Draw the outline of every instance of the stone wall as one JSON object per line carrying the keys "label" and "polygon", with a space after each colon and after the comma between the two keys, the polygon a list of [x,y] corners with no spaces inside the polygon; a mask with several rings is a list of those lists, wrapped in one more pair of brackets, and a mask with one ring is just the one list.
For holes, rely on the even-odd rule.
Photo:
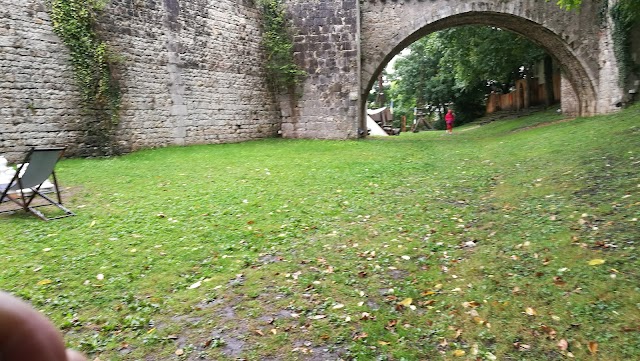
{"label": "stone wall", "polygon": [[4,154],[10,161],[22,160],[23,155],[30,147],[39,146],[67,145],[71,154],[77,150],[76,144],[81,143],[83,115],[78,101],[79,95],[69,64],[68,54],[57,36],[53,34],[47,12],[41,1],[17,0],[0,0],[0,154]]}
{"label": "stone wall", "polygon": [[283,113],[282,136],[292,138],[306,138],[339,139],[354,138],[358,136],[357,121],[359,75],[359,56],[358,47],[359,17],[358,0],[287,0],[289,15],[293,25],[295,47],[294,52],[296,63],[308,74],[296,95],[283,97],[281,104]]}
{"label": "stone wall", "polygon": [[172,0],[150,1],[112,0],[101,22],[103,31],[114,49],[125,56],[125,65],[121,77],[124,90],[122,131],[119,137],[122,146],[131,150],[173,144],[220,143],[275,136],[281,127],[275,99],[268,90],[264,78],[262,65],[265,59],[261,50],[260,11],[252,0],[224,0],[220,1],[198,0],[184,1]]}
{"label": "stone wall", "polygon": [[[120,150],[125,152],[142,148],[188,144],[233,142],[275,136],[280,129],[280,116],[275,97],[269,92],[264,79],[262,67],[264,57],[261,50],[260,13],[254,2],[249,0],[191,1],[165,0],[111,0],[99,21],[99,32],[122,61],[118,66],[118,77],[123,90],[121,117],[117,138]],[[4,13],[0,22],[0,100],[2,135],[0,139],[0,153],[6,153],[13,160],[30,146],[62,144],[69,147],[68,154],[90,154],[90,149],[83,149],[82,123],[86,121],[78,103],[79,95],[75,87],[66,49],[52,31],[43,1],[0,0],[0,10]]]}

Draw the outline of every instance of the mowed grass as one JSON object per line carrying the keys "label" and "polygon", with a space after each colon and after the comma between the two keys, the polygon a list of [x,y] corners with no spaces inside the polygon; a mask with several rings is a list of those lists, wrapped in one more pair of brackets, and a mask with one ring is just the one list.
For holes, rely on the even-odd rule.
{"label": "mowed grass", "polygon": [[30,301],[61,328],[69,345],[99,360],[474,360],[640,360],[640,263],[638,259],[640,203],[640,106],[611,115],[569,120],[553,112],[483,125],[455,128],[453,136],[430,132],[356,141],[268,140],[234,144],[181,147],[148,150],[110,159],[71,159],[60,162],[57,169],[68,204],[78,216],[47,222],[19,213],[0,217],[0,288]]}

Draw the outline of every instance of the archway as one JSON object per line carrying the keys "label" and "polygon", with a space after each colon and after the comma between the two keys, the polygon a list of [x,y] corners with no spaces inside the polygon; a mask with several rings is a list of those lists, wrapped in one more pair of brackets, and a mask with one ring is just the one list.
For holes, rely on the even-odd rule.
{"label": "archway", "polygon": [[[486,11],[470,11],[463,13],[443,16],[437,20],[427,23],[428,19],[422,18],[424,25],[417,27],[413,22],[404,28],[408,35],[402,36],[403,29],[384,44],[377,44],[375,54],[363,54],[362,73],[362,88],[361,99],[366,99],[366,95],[371,89],[375,80],[392,58],[413,42],[431,33],[448,28],[464,25],[484,25],[497,27],[523,35],[539,46],[555,59],[561,68],[565,79],[569,84],[576,101],[576,111],[578,115],[590,115],[596,113],[596,93],[593,81],[594,77],[582,60],[562,37],[541,24],[520,16],[505,13]],[[364,111],[366,104],[362,101],[360,105],[361,115]],[[415,30],[412,29],[412,25],[419,28]],[[359,124],[363,124],[361,119]]]}

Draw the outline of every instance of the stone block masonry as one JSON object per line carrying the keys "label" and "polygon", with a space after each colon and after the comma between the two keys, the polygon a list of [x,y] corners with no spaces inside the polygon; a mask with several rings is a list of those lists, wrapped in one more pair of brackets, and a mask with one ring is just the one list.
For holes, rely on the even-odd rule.
{"label": "stone block masonry", "polygon": [[[121,61],[116,72],[122,89],[121,121],[116,136],[119,150],[125,152],[143,148],[190,144],[235,142],[275,136],[280,129],[280,115],[275,97],[268,90],[262,68],[264,55],[261,49],[260,13],[254,1],[242,0],[209,1],[205,0],[111,0],[98,22],[98,31]],[[11,161],[17,161],[30,146],[67,145],[69,155],[91,154],[91,149],[83,149],[83,123],[88,120],[79,103],[80,95],[76,87],[66,48],[52,31],[44,1],[0,0],[0,128],[0,153],[5,153]]]}
{"label": "stone block masonry", "polygon": [[280,120],[275,98],[268,90],[262,68],[264,57],[261,47],[260,11],[252,1],[235,0],[215,1],[202,0],[182,1],[175,0],[147,1],[112,0],[99,23],[113,49],[124,57],[124,67],[120,77],[125,90],[122,107],[123,121],[118,138],[121,148],[128,151],[148,147],[241,141],[274,136],[280,129]]}
{"label": "stone block masonry", "polygon": [[282,133],[284,137],[293,138],[345,139],[358,137],[357,121],[359,82],[359,54],[358,50],[359,16],[358,0],[288,0],[287,4],[295,35],[294,40],[294,54],[296,63],[306,72],[307,76],[297,96],[285,97],[281,103],[283,114]]}
{"label": "stone block masonry", "polygon": [[82,142],[82,124],[84,115],[79,103],[79,94],[69,63],[68,54],[60,40],[52,31],[49,16],[42,1],[16,0],[0,0],[0,153],[13,162],[21,161],[29,148],[35,146],[65,145],[69,147],[69,152],[74,153]]}

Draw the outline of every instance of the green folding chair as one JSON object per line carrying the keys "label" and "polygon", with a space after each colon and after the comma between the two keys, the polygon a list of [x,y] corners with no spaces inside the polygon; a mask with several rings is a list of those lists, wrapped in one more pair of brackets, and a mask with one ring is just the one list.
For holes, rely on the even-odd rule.
{"label": "green folding chair", "polygon": [[[55,167],[58,160],[62,158],[64,152],[64,148],[57,147],[55,148],[32,148],[28,153],[24,161],[19,167],[9,184],[0,184],[0,204],[9,201],[17,204],[21,207],[0,211],[0,213],[14,212],[21,209],[26,212],[31,213],[44,220],[51,220],[75,215],[74,213],[62,205],[62,201],[55,172]],[[55,206],[63,212],[62,215],[51,217],[45,216],[38,208],[46,206]],[[50,177],[53,181],[53,188],[43,187],[43,183],[49,180]],[[40,202],[34,203],[35,199],[41,199],[45,202]],[[55,193],[55,197],[51,197],[46,194]]]}

